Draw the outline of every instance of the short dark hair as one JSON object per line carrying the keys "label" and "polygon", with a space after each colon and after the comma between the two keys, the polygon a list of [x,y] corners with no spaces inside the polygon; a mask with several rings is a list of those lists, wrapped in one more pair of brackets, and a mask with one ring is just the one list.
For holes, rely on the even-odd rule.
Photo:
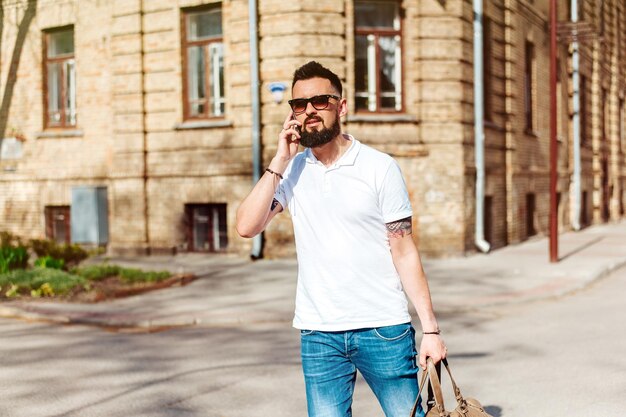
{"label": "short dark hair", "polygon": [[341,97],[342,93],[342,85],[338,76],[330,70],[319,63],[315,61],[310,61],[297,69],[294,73],[292,85],[292,89],[297,81],[315,78],[321,78],[329,80],[331,84],[338,92]]}

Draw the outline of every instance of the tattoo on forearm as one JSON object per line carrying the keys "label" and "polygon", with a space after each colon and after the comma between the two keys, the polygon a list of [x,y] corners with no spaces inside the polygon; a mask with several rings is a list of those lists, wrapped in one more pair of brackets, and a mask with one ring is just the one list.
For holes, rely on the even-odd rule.
{"label": "tattoo on forearm", "polygon": [[387,230],[387,234],[389,238],[400,238],[412,234],[412,217],[408,217],[397,221],[386,223]]}
{"label": "tattoo on forearm", "polygon": [[271,204],[271,211],[275,211],[273,210],[280,204],[277,199],[274,198]]}

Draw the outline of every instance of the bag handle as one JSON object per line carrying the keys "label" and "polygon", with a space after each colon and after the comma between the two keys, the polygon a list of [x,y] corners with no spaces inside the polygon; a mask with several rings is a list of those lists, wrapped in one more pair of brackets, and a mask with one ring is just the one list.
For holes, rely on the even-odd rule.
{"label": "bag handle", "polygon": [[434,362],[431,358],[427,358],[427,369],[422,374],[419,387],[419,391],[410,415],[410,417],[415,417],[422,392],[426,385],[427,378],[429,378],[430,385],[429,388],[429,397],[428,402],[431,401],[430,395],[434,394],[434,406],[437,407],[440,416],[444,416],[445,409],[444,404],[443,396],[441,391],[441,387]]}
{"label": "bag handle", "polygon": [[[444,401],[441,389],[441,385],[435,365],[431,358],[427,358],[427,370],[423,372],[420,383],[420,388],[415,402],[411,412],[410,417],[415,417],[422,390],[426,384],[427,377],[429,380],[431,389],[434,396],[435,405],[441,417],[445,417],[445,408]],[[457,403],[463,406],[465,405],[465,401],[453,377],[446,359],[445,358],[441,360],[446,369],[451,381]],[[428,401],[432,400],[430,397]]]}
{"label": "bag handle", "polygon": [[443,358],[442,362],[445,366],[448,374],[450,378],[455,396],[458,403],[459,402],[460,403],[464,401],[464,399],[457,385],[455,380],[452,375],[450,368],[448,364],[447,359]]}

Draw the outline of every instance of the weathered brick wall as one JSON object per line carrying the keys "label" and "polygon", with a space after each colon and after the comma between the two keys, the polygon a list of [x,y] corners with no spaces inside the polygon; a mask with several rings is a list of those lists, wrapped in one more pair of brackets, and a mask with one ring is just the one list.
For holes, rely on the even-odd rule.
{"label": "weathered brick wall", "polygon": [[[346,87],[346,28],[345,5],[343,1],[326,0],[314,2],[303,0],[297,0],[286,2],[275,0],[259,0],[259,33],[261,96],[262,107],[261,112],[263,152],[263,159],[265,167],[275,154],[278,135],[289,110],[286,100],[291,99],[291,84],[293,73],[296,68],[311,60],[317,60],[337,73]],[[271,257],[290,255],[295,252],[293,241],[291,222],[288,213],[284,212],[273,220],[266,233],[265,253]],[[288,86],[283,104],[275,104],[268,87],[271,82],[282,82]]]}
{"label": "weathered brick wall", "polygon": [[[45,205],[69,205],[71,201],[71,187],[78,185],[107,185],[111,161],[111,121],[110,68],[102,64],[109,61],[110,8],[107,2],[92,3],[90,7],[80,8],[68,2],[38,2],[35,15],[25,33],[16,79],[11,97],[7,123],[7,134],[14,130],[22,133],[26,139],[23,145],[24,153],[22,159],[0,161],[0,229],[7,229],[26,237],[43,237],[45,233],[44,210]],[[43,56],[42,51],[43,31],[74,24],[75,38],[75,55],[77,78],[78,125],[76,129],[44,131],[43,112]],[[26,2],[4,5],[1,66],[2,91],[6,91],[9,71],[17,40],[16,35],[24,25]]]}
{"label": "weathered brick wall", "polygon": [[144,251],[147,244],[146,239],[143,171],[144,173],[144,119],[145,99],[143,95],[144,86],[147,77],[143,74],[145,63],[148,59],[143,53],[144,46],[141,33],[146,19],[142,19],[139,0],[124,1],[116,0],[112,4],[111,52],[112,84],[112,97],[115,104],[112,109],[113,131],[113,160],[111,174],[112,185],[109,195],[110,224],[109,229],[110,244],[108,249],[113,253],[131,250]]}
{"label": "weathered brick wall", "polygon": [[[535,194],[535,209],[534,228],[540,234],[548,234],[549,220],[550,126],[549,122],[550,106],[549,84],[550,80],[549,33],[545,30],[548,20],[548,1],[538,2],[528,2],[523,0],[505,2],[505,13],[506,65],[506,107],[507,111],[506,134],[506,170],[508,243],[514,243],[526,239],[528,235],[526,198],[527,194]],[[569,153],[567,142],[558,142],[558,173],[557,191],[561,194],[561,206],[558,223],[563,224],[567,223],[568,213],[562,206],[568,201],[569,183],[568,167]],[[527,129],[525,114],[525,79],[526,57],[525,45],[528,40],[534,45],[535,57],[532,74],[534,80],[532,95],[533,111],[532,129]],[[569,137],[567,102],[567,89],[561,86],[557,109],[560,120],[557,136]],[[561,63],[567,62],[566,48],[559,46],[558,56]],[[567,79],[565,65],[560,66],[560,76],[563,81]],[[561,10],[558,20],[565,20],[566,11]]]}
{"label": "weathered brick wall", "polygon": [[423,253],[433,256],[457,255],[464,252],[465,224],[465,213],[463,143],[471,132],[466,127],[471,114],[466,105],[468,88],[463,79],[465,74],[471,74],[471,49],[467,48],[466,41],[468,34],[467,21],[467,2],[459,0],[443,3],[432,0],[411,3],[406,15],[411,21],[406,22],[405,27],[413,27],[417,29],[409,39],[409,49],[415,49],[407,66],[409,74],[405,79],[405,91],[416,91],[411,98],[415,109],[412,113],[417,119],[417,134],[411,142],[418,153],[415,157],[408,187],[415,196],[414,207],[416,226],[419,230],[419,247]]}
{"label": "weathered brick wall", "polygon": [[[156,251],[186,247],[184,208],[186,203],[227,203],[228,213],[230,251],[244,251],[245,243],[234,235],[235,208],[245,194],[233,191],[251,183],[247,176],[251,167],[251,131],[247,2],[239,0],[221,2],[225,51],[225,86],[227,102],[224,121],[216,123],[206,123],[199,129],[184,124],[183,103],[181,32],[183,10],[219,3],[214,1],[182,1],[160,0],[146,3],[141,11],[139,2],[119,1],[116,19],[119,30],[116,37],[121,51],[114,57],[118,66],[116,96],[125,102],[117,110],[118,126],[127,126],[117,131],[115,142],[117,170],[116,185],[120,185],[119,199],[111,202],[114,211],[121,214],[112,231],[113,250],[126,251],[130,248],[149,246]],[[144,149],[146,153],[145,166],[148,179],[144,179]]]}
{"label": "weathered brick wall", "polygon": [[[109,2],[41,2],[26,37],[6,125],[26,135],[23,159],[0,161],[0,227],[33,237],[44,235],[44,205],[70,205],[72,186],[89,184],[109,186],[110,246],[111,252],[184,249],[186,244],[184,206],[190,203],[227,203],[229,251],[244,255],[251,249],[251,241],[238,237],[234,229],[235,210],[252,186],[252,125],[249,50],[248,1],[226,0],[222,2],[225,60],[226,113],[223,120],[193,127],[184,121],[181,36],[182,10],[220,2],[205,0],[116,0]],[[287,112],[290,88],[282,104],[275,104],[267,87],[277,81],[290,85],[294,69],[313,58],[340,74],[350,111],[342,126],[363,142],[394,156],[401,165],[414,209],[414,235],[423,253],[433,256],[458,255],[474,249],[475,186],[473,88],[473,17],[471,0],[403,0],[402,50],[404,114],[382,116],[357,114],[354,105],[354,1],[259,0],[261,131],[264,166],[275,153],[277,136]],[[540,234],[548,231],[549,118],[548,0],[487,0],[484,13],[492,20],[492,120],[485,127],[486,195],[492,198],[492,243],[494,248],[526,239],[526,193],[536,193],[536,228]],[[588,78],[587,116],[589,129],[582,151],[583,189],[588,195],[589,214],[600,222],[602,195],[601,156],[608,157],[611,218],[620,217],[620,198],[626,198],[625,142],[620,147],[619,100],[626,92],[626,6],[621,0],[605,0],[605,41],[581,44],[581,73]],[[78,127],[70,132],[43,131],[41,30],[74,24],[77,74]],[[572,171],[570,61],[565,46],[560,49],[561,72],[559,168],[560,226],[569,227],[570,178]],[[525,132],[524,107],[524,42],[532,39],[536,52],[533,133]],[[289,214],[281,214],[266,232],[266,257],[293,255],[294,249]],[[15,39],[27,2],[6,11],[0,65],[0,79],[5,83]],[[607,142],[601,140],[600,88],[609,91]],[[597,0],[582,1],[585,18],[597,26],[601,19]],[[567,20],[565,8],[561,9],[559,20]]]}

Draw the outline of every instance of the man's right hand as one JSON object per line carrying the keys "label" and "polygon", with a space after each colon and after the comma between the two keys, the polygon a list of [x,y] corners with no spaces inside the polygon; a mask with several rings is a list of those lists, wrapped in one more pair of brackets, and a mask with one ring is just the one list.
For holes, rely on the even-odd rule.
{"label": "man's right hand", "polygon": [[288,162],[297,154],[300,140],[300,131],[301,123],[295,119],[292,111],[291,110],[284,122],[283,127],[279,135],[276,157],[277,158],[284,162]]}

